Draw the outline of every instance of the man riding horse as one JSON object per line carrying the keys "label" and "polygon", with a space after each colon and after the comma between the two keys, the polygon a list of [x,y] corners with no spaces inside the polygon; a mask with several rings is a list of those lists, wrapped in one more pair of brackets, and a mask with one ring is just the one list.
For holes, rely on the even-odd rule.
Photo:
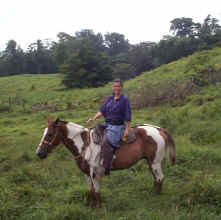
{"label": "man riding horse", "polygon": [[[93,119],[89,119],[88,123],[93,121],[102,116],[105,118],[105,126],[107,126],[105,138],[101,138],[103,133],[102,128],[96,131],[96,127],[92,129],[86,128],[73,122],[63,121],[59,119],[54,120],[49,117],[45,117],[49,125],[44,130],[40,143],[37,148],[36,153],[41,159],[47,158],[48,154],[54,151],[56,147],[62,144],[72,153],[79,169],[87,176],[89,189],[88,196],[89,205],[93,207],[100,207],[101,203],[100,191],[101,181],[105,173],[108,175],[110,170],[117,170],[126,169],[130,167],[140,160],[145,159],[150,169],[153,176],[154,182],[157,192],[161,192],[164,175],[162,171],[162,161],[165,155],[165,151],[169,146],[169,160],[173,165],[175,161],[175,144],[172,137],[165,129],[149,124],[144,124],[130,129],[131,111],[129,101],[123,94],[123,86],[121,80],[115,80],[113,83],[113,96],[108,97],[105,103],[101,106],[100,110]],[[119,143],[122,137],[125,137],[128,136],[128,140],[119,148]],[[133,131],[136,138],[131,143],[129,131]],[[103,147],[103,157],[101,154],[102,151],[101,144]],[[100,163],[104,157],[104,164]],[[115,157],[113,159],[113,152],[115,153]]]}
{"label": "man riding horse", "polygon": [[106,129],[104,138],[102,142],[102,152],[104,161],[103,165],[105,169],[105,175],[109,175],[111,167],[112,160],[115,148],[119,147],[122,138],[126,138],[129,134],[130,128],[131,114],[131,110],[130,103],[127,97],[123,93],[123,82],[119,79],[114,79],[112,87],[113,95],[108,97],[105,102],[97,113],[93,118],[88,120],[88,124],[103,116],[105,119],[105,125]]}

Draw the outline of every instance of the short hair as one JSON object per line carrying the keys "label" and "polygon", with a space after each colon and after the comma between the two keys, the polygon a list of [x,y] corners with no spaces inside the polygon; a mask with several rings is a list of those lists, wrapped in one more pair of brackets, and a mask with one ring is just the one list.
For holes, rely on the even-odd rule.
{"label": "short hair", "polygon": [[120,84],[123,88],[123,81],[119,78],[115,78],[113,81],[113,83],[117,82],[120,83]]}

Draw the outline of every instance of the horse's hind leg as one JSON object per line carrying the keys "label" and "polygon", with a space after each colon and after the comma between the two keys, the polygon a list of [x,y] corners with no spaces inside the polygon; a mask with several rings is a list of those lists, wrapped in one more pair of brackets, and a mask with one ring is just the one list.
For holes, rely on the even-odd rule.
{"label": "horse's hind leg", "polygon": [[161,166],[161,163],[152,163],[150,166],[150,168],[154,178],[154,183],[157,193],[160,193],[162,190],[162,186],[164,177]]}
{"label": "horse's hind leg", "polygon": [[158,161],[154,160],[155,161],[147,159],[148,164],[154,179],[154,185],[156,189],[156,192],[159,193],[162,191],[162,185],[164,177],[161,166],[161,162],[159,159]]}

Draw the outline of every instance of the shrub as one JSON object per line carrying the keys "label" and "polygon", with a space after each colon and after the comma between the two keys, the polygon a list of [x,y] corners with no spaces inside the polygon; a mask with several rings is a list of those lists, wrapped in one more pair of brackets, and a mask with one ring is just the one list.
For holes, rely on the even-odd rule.
{"label": "shrub", "polygon": [[164,82],[157,85],[140,86],[136,91],[136,93],[133,91],[129,92],[129,97],[131,101],[132,105],[133,108],[138,109],[149,106],[154,106],[166,103],[171,103],[172,105],[175,101],[179,100],[183,102],[185,102],[185,97],[199,91],[199,88],[189,80],[176,80],[178,81]]}
{"label": "shrub", "polygon": [[0,112],[9,112],[10,110],[10,106],[6,104],[1,104],[0,107]]}

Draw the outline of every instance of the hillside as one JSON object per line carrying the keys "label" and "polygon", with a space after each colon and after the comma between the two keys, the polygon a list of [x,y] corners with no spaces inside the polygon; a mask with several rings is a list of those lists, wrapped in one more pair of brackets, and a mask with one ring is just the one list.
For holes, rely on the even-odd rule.
{"label": "hillside", "polygon": [[[161,195],[156,195],[152,186],[152,177],[144,160],[128,170],[113,172],[111,176],[104,178],[102,188],[103,208],[96,210],[86,207],[87,183],[83,175],[77,168],[71,154],[63,147],[59,147],[47,160],[41,161],[35,155],[35,151],[46,125],[45,115],[49,114],[54,118],[58,117],[86,126],[86,120],[96,112],[102,101],[111,91],[110,84],[103,88],[66,90],[60,83],[60,75],[23,75],[0,78],[0,204],[0,219],[99,219],[108,220],[117,219],[121,220],[136,219],[174,220],[189,219],[208,219],[215,220],[221,219],[221,174],[220,170],[221,158],[221,150],[220,146],[221,138],[221,79],[221,47],[208,51],[203,51],[143,74],[125,83],[125,92],[130,98],[133,105],[133,124],[149,123],[164,127],[172,133],[175,139],[177,151],[177,161],[175,166],[170,167],[167,158],[162,165],[165,177],[163,192]],[[193,83],[194,87],[189,87],[189,83]]]}

